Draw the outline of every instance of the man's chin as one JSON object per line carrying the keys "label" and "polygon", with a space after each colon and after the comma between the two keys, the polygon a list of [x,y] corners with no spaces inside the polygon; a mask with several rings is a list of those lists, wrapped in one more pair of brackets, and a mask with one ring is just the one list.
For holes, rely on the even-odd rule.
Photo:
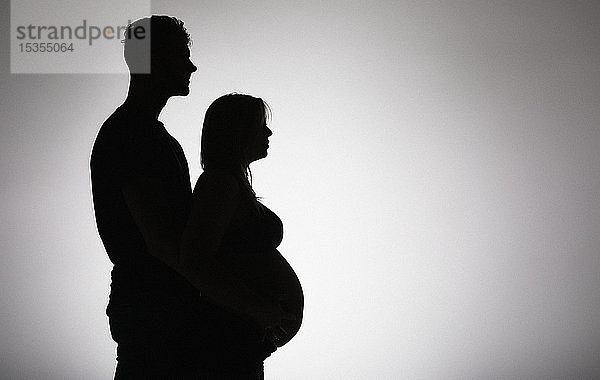
{"label": "man's chin", "polygon": [[185,96],[189,95],[190,91],[189,87],[184,87],[186,88],[182,88],[175,91],[174,92],[172,96]]}

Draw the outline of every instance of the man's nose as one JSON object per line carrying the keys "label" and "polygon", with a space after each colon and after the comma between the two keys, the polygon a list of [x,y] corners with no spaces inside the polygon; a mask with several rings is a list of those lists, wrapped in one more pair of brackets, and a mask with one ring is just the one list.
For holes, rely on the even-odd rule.
{"label": "man's nose", "polygon": [[191,60],[189,61],[190,71],[193,72],[197,71],[197,67],[195,66]]}

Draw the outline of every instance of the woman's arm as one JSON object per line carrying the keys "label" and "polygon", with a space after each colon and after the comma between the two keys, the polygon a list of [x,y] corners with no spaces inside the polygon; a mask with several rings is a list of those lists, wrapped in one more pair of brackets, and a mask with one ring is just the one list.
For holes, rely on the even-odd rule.
{"label": "woman's arm", "polygon": [[205,296],[214,302],[226,308],[250,317],[263,327],[279,326],[282,318],[291,319],[289,315],[282,311],[280,307],[265,299],[254,292],[241,280],[233,275],[228,269],[217,260],[216,254],[222,238],[233,217],[240,200],[240,192],[237,182],[233,176],[225,174],[211,173],[205,173],[199,179],[194,192],[192,209],[189,220],[182,237],[179,272],[195,287]]}

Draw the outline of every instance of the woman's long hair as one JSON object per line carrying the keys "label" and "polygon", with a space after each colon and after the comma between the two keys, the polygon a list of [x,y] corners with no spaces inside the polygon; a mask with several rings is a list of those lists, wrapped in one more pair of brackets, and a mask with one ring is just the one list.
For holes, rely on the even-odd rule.
{"label": "woman's long hair", "polygon": [[261,212],[262,208],[252,187],[252,176],[247,156],[247,151],[249,144],[270,117],[270,107],[262,99],[243,94],[232,93],[219,97],[209,107],[206,113],[202,129],[201,144],[201,166],[204,171],[215,170],[226,172],[235,176],[242,187],[242,194],[254,204],[256,211]]}

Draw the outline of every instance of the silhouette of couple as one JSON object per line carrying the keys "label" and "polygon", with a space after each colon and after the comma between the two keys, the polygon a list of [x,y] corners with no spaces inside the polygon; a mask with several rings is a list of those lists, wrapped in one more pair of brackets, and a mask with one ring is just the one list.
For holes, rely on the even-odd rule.
{"label": "silhouette of couple", "polygon": [[[263,99],[241,94],[229,94],[216,99],[206,111],[201,138],[201,165],[203,170],[192,192],[187,161],[179,144],[157,118],[170,97],[189,95],[189,79],[196,68],[190,59],[190,37],[181,21],[173,17],[156,15],[128,25],[124,42],[124,55],[131,74],[127,99],[103,124],[96,137],[90,162],[94,208],[98,231],[113,266],[110,296],[107,308],[111,334],[117,345],[116,379],[144,378],[263,379],[263,361],[296,334],[301,324],[303,307],[302,289],[294,271],[276,249],[282,240],[283,229],[281,219],[258,200],[252,188],[249,164],[267,156],[270,111]],[[132,38],[136,27],[151,31],[151,39]],[[139,73],[145,59],[150,59],[151,73]]]}

